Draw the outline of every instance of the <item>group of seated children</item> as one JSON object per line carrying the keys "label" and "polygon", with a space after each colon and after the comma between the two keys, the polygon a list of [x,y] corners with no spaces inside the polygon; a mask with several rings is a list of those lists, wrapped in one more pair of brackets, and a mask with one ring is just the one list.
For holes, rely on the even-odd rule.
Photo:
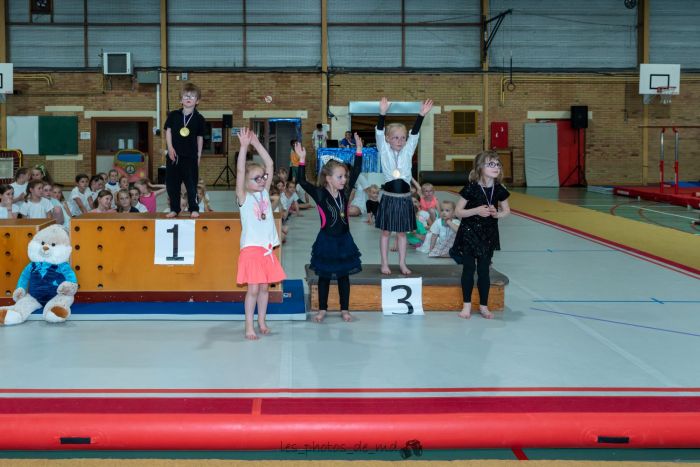
{"label": "group of seated children", "polygon": [[[51,218],[66,229],[70,228],[70,218],[89,213],[129,213],[156,212],[157,197],[165,192],[165,186],[152,184],[146,177],[130,184],[127,176],[120,176],[118,171],[113,169],[106,173],[100,173],[91,177],[86,174],[78,174],[75,178],[75,187],[71,190],[68,199],[64,198],[62,185],[53,182],[47,170],[41,164],[30,168],[24,167],[17,169],[14,182],[8,185],[0,185],[0,219],[26,218],[30,219]],[[201,181],[196,190],[200,211],[212,211],[205,186]],[[183,194],[186,206],[186,194]]]}
{"label": "group of seated children", "polygon": [[295,177],[290,178],[290,172],[284,167],[280,167],[274,177],[270,189],[270,198],[273,212],[279,212],[281,216],[282,222],[281,241],[285,242],[289,229],[289,222],[293,216],[302,216],[301,210],[310,209],[312,205],[309,200],[308,195],[297,183]]}

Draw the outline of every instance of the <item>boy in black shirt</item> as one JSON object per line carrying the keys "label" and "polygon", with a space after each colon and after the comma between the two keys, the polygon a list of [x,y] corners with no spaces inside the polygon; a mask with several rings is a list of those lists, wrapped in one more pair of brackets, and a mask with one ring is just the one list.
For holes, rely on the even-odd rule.
{"label": "boy in black shirt", "polygon": [[183,86],[181,94],[182,108],[171,112],[165,123],[165,132],[168,154],[166,161],[166,187],[170,203],[170,211],[166,217],[174,217],[178,215],[181,209],[180,204],[181,185],[184,183],[188,199],[188,206],[191,217],[195,218],[199,217],[199,210],[196,198],[196,189],[199,178],[198,170],[202,152],[205,126],[205,118],[195,109],[201,98],[201,93],[198,87],[190,82]]}

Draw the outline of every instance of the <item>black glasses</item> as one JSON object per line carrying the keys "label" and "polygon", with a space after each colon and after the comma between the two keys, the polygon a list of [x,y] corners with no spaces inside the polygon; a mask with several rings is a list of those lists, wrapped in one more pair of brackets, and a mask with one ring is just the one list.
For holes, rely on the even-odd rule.
{"label": "black glasses", "polygon": [[267,173],[264,173],[264,174],[250,179],[250,180],[255,182],[256,183],[266,182],[268,180],[269,176]]}
{"label": "black glasses", "polygon": [[502,164],[500,162],[490,161],[486,163],[485,162],[485,167],[492,168],[502,168]]}

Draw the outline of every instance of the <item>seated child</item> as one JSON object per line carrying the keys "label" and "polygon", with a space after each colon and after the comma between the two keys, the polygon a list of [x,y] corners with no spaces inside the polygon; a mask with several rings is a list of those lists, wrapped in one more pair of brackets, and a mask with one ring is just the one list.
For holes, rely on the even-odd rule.
{"label": "seated child", "polygon": [[415,231],[409,232],[407,235],[407,240],[409,245],[417,248],[421,246],[425,241],[428,230],[427,226],[429,218],[429,213],[426,211],[418,211],[416,215],[416,223],[417,227]]}
{"label": "seated child", "polygon": [[430,214],[430,219],[428,224],[430,227],[438,216],[438,205],[439,201],[435,195],[435,190],[433,185],[429,183],[424,183],[421,187],[416,180],[412,180],[413,184],[420,196],[420,209],[426,211]]}
{"label": "seated child", "polygon": [[374,225],[376,216],[379,206],[379,187],[375,184],[369,186],[366,190],[367,194],[366,208],[367,216],[367,224]]}
{"label": "seated child", "polygon": [[451,201],[442,201],[440,204],[440,218],[435,221],[431,227],[432,235],[430,241],[430,246],[429,257],[441,257],[450,258],[449,251],[455,241],[456,233],[459,227],[460,222],[455,217],[455,203]]}
{"label": "seated child", "polygon": [[14,196],[14,190],[12,186],[3,184],[4,185],[0,185],[0,219],[16,219],[19,212],[19,207],[17,204],[13,204]]}

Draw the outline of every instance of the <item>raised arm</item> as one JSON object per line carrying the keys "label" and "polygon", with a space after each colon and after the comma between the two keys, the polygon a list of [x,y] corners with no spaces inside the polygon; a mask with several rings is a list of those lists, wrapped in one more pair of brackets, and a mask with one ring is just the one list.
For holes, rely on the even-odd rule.
{"label": "raised arm", "polygon": [[424,117],[429,113],[433,106],[433,102],[431,99],[427,99],[422,103],[420,111],[418,116],[411,131],[411,134],[416,135],[419,133]]}
{"label": "raised arm", "polygon": [[348,190],[353,190],[359,176],[361,172],[362,166],[362,141],[360,137],[357,133],[354,133],[354,137],[356,145],[355,155],[348,185]]}
{"label": "raised arm", "polygon": [[305,172],[305,167],[306,151],[300,142],[296,142],[294,148],[295,152],[299,155],[298,182],[305,192],[311,196],[318,205],[319,199],[317,187],[308,182]]}
{"label": "raised arm", "polygon": [[274,163],[271,157],[268,152],[258,139],[257,135],[253,132],[251,132],[251,144],[256,150],[258,154],[263,160],[265,168],[265,173],[269,174],[265,185],[265,189],[269,191],[272,182],[274,170]]}
{"label": "raised arm", "polygon": [[249,143],[250,145],[251,133],[252,133],[250,129],[244,127],[239,130],[238,137],[240,143],[240,147],[236,164],[237,171],[236,184],[236,193],[238,202],[240,207],[245,201],[246,172],[245,168],[246,164],[246,159]]}

